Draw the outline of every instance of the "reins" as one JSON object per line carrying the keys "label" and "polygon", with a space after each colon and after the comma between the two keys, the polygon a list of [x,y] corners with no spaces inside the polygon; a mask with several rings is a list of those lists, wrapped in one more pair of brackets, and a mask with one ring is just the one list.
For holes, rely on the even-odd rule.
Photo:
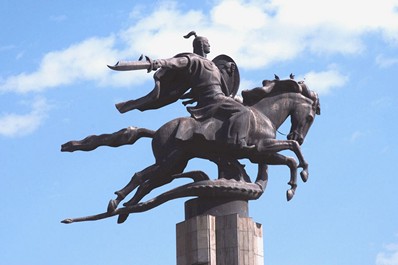
{"label": "reins", "polygon": [[277,129],[277,132],[282,135],[284,136],[288,135],[281,132]]}

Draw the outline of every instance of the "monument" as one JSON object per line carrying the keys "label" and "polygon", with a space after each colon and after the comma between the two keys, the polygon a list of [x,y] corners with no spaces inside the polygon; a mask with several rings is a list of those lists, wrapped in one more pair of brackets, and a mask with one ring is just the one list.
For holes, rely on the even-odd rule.
{"label": "monument", "polygon": [[[115,66],[108,66],[111,70],[122,71],[141,70],[154,71],[154,87],[152,91],[140,98],[116,104],[116,108],[122,113],[133,110],[144,111],[158,109],[182,99],[191,117],[177,118],[168,122],[156,130],[136,127],[128,127],[114,133],[89,136],[81,140],[68,142],[62,145],[61,151],[68,152],[93,150],[100,146],[117,147],[123,145],[131,145],[141,138],[151,138],[155,163],[136,173],[125,187],[115,192],[116,198],[110,200],[105,212],[90,216],[64,219],[63,223],[81,222],[118,216],[118,223],[124,223],[130,214],[149,210],[173,199],[187,197],[196,197],[185,202],[185,220],[177,225],[177,265],[203,264],[224,265],[263,264],[262,230],[260,224],[254,222],[248,215],[248,201],[260,198],[266,188],[268,177],[267,165],[287,165],[290,170],[290,179],[288,183],[287,200],[293,199],[297,186],[297,169],[301,168],[300,176],[305,183],[308,178],[308,165],[301,151],[300,147],[317,114],[320,114],[320,106],[317,94],[307,88],[306,84],[302,81],[297,82],[291,74],[289,79],[281,80],[276,76],[274,80],[263,80],[262,86],[242,91],[242,101],[236,97],[239,89],[240,77],[238,66],[232,58],[226,55],[219,55],[212,60],[206,59],[210,49],[208,38],[197,36],[194,30],[183,37],[188,38],[194,36],[192,53],[180,53],[171,58],[152,60],[147,56],[141,56],[138,61],[119,61]],[[204,158],[216,164],[218,168],[218,175],[211,178],[201,170],[187,172],[183,171],[191,158]],[[191,178],[192,182],[172,189],[144,202],[144,197],[154,189],[169,183],[178,178]],[[258,168],[256,179],[253,183],[238,159],[248,158],[251,163],[257,164]],[[291,120],[291,128],[286,140],[276,140],[276,131],[289,116]],[[284,150],[291,150],[299,160],[279,154]],[[134,195],[119,208],[119,204],[134,191]]]}

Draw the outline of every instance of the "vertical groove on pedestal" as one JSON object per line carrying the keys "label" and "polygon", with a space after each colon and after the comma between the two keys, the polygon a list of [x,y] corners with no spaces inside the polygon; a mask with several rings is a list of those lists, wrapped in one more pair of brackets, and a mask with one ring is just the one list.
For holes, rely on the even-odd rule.
{"label": "vertical groove on pedestal", "polygon": [[197,216],[181,223],[177,224],[177,265],[212,265],[216,265],[216,247],[215,224],[215,216],[205,215],[207,216]]}
{"label": "vertical groove on pedestal", "polygon": [[207,215],[197,216],[178,224],[177,225],[177,265],[264,265],[263,259],[264,255],[263,247],[262,228],[261,224],[255,223],[251,218],[241,217],[236,214],[214,217],[216,216]]}

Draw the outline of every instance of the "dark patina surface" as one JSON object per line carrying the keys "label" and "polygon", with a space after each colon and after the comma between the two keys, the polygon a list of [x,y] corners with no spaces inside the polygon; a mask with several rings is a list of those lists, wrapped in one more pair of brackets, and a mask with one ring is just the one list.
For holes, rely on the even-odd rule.
{"label": "dark patina surface", "polygon": [[[116,198],[110,201],[106,212],[87,217],[65,219],[63,223],[96,220],[118,215],[118,223],[124,222],[130,213],[146,211],[172,199],[195,196],[201,198],[201,204],[197,204],[189,215],[194,215],[212,208],[207,202],[213,201],[215,207],[220,204],[238,204],[259,198],[264,191],[268,180],[267,165],[287,165],[290,170],[290,188],[287,192],[287,200],[293,198],[297,185],[297,169],[302,168],[300,174],[304,183],[308,177],[308,164],[305,160],[300,147],[316,116],[320,112],[319,97],[302,82],[295,81],[293,74],[288,80],[263,80],[262,86],[242,91],[242,101],[235,97],[239,88],[240,77],[238,68],[233,59],[226,55],[220,55],[211,61],[205,57],[211,51],[207,38],[198,36],[193,31],[185,37],[195,36],[193,53],[182,53],[168,59],[151,60],[147,55],[144,60],[129,62],[119,62],[110,69],[123,71],[145,69],[149,72],[155,70],[154,77],[155,86],[151,92],[141,98],[116,104],[117,109],[122,113],[133,110],[143,111],[160,108],[181,99],[191,117],[177,118],[168,122],[156,130],[134,127],[128,127],[114,133],[88,136],[82,140],[70,141],[62,145],[61,151],[68,152],[93,150],[100,146],[118,147],[122,145],[133,144],[140,138],[152,138],[152,149],[156,162],[135,174],[126,186],[115,192]],[[212,180],[202,171],[183,171],[191,158],[204,158],[216,164],[218,168],[218,179]],[[150,191],[171,182],[178,178],[190,178],[193,182],[173,189],[147,201],[141,201]],[[252,183],[239,159],[247,158],[253,163],[258,165],[258,172],[255,182]],[[276,140],[276,131],[289,116],[291,120],[291,128],[286,140]],[[296,156],[298,164],[294,158],[284,156],[278,152],[290,149]],[[119,209],[119,204],[135,189],[135,195]]]}

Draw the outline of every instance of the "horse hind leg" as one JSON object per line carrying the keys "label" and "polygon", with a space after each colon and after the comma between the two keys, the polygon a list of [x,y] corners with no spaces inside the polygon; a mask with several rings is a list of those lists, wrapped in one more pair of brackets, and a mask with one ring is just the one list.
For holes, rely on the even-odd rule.
{"label": "horse hind leg", "polygon": [[171,182],[175,179],[182,178],[188,178],[193,180],[194,182],[206,180],[211,180],[204,172],[200,171],[193,171],[181,173],[185,168],[186,164],[181,169],[177,170],[175,174],[166,176],[159,181],[155,181],[153,178],[149,179],[143,183],[138,187],[137,191],[134,195],[133,198],[124,204],[126,206],[131,206],[139,203],[141,200],[143,198],[153,190],[159,187],[167,184]]}
{"label": "horse hind leg", "polygon": [[[118,196],[116,200],[111,200],[108,207],[108,212],[116,209],[117,206],[124,197],[138,186],[139,187],[135,195],[127,202],[123,205],[127,207],[137,204],[144,196],[148,194],[154,189],[170,182],[175,178],[179,178],[179,175],[174,175],[182,172],[185,168],[188,162],[188,159],[183,159],[182,152],[178,150],[174,150],[167,158],[162,161],[162,163],[153,165],[144,170],[145,172],[136,173],[130,182],[126,187],[116,193]],[[118,224],[122,223],[128,218],[129,214],[120,214],[118,218]],[[162,175],[167,177],[163,178],[160,178]],[[137,174],[144,173],[141,175]],[[109,205],[112,207],[110,209]]]}
{"label": "horse hind leg", "polygon": [[[140,184],[137,190],[132,199],[125,203],[124,202],[124,206],[131,206],[136,204],[140,202],[142,198],[143,198],[153,190],[159,187],[167,184],[171,182],[177,178],[190,178],[196,181],[197,179],[201,179],[204,177],[200,174],[180,174],[185,168],[187,164],[187,160],[177,165],[174,164],[175,168],[173,168],[172,172],[168,174],[168,173],[164,171],[160,174],[164,175],[160,178],[159,176],[156,178],[152,177],[145,181]],[[164,168],[158,168],[161,170]]]}
{"label": "horse hind leg", "polygon": [[150,166],[139,172],[136,172],[131,179],[127,185],[114,193],[117,195],[117,198],[109,201],[107,211],[109,212],[113,212],[124,198],[128,195],[141,184],[148,179],[152,174],[156,174],[157,170],[158,172],[159,165],[155,164]]}
{"label": "horse hind leg", "polygon": [[[120,202],[135,189],[147,180],[152,179],[154,183],[158,183],[153,187],[155,188],[162,185],[163,181],[160,177],[163,176],[170,176],[174,174],[181,173],[186,166],[188,159],[184,157],[183,151],[177,149],[170,152],[167,157],[141,171],[134,174],[130,181],[125,187],[120,190],[115,192],[117,196],[116,200],[111,200],[108,205],[108,212],[114,211]],[[128,202],[124,205],[129,206],[131,202]],[[147,194],[152,190],[149,188]]]}

